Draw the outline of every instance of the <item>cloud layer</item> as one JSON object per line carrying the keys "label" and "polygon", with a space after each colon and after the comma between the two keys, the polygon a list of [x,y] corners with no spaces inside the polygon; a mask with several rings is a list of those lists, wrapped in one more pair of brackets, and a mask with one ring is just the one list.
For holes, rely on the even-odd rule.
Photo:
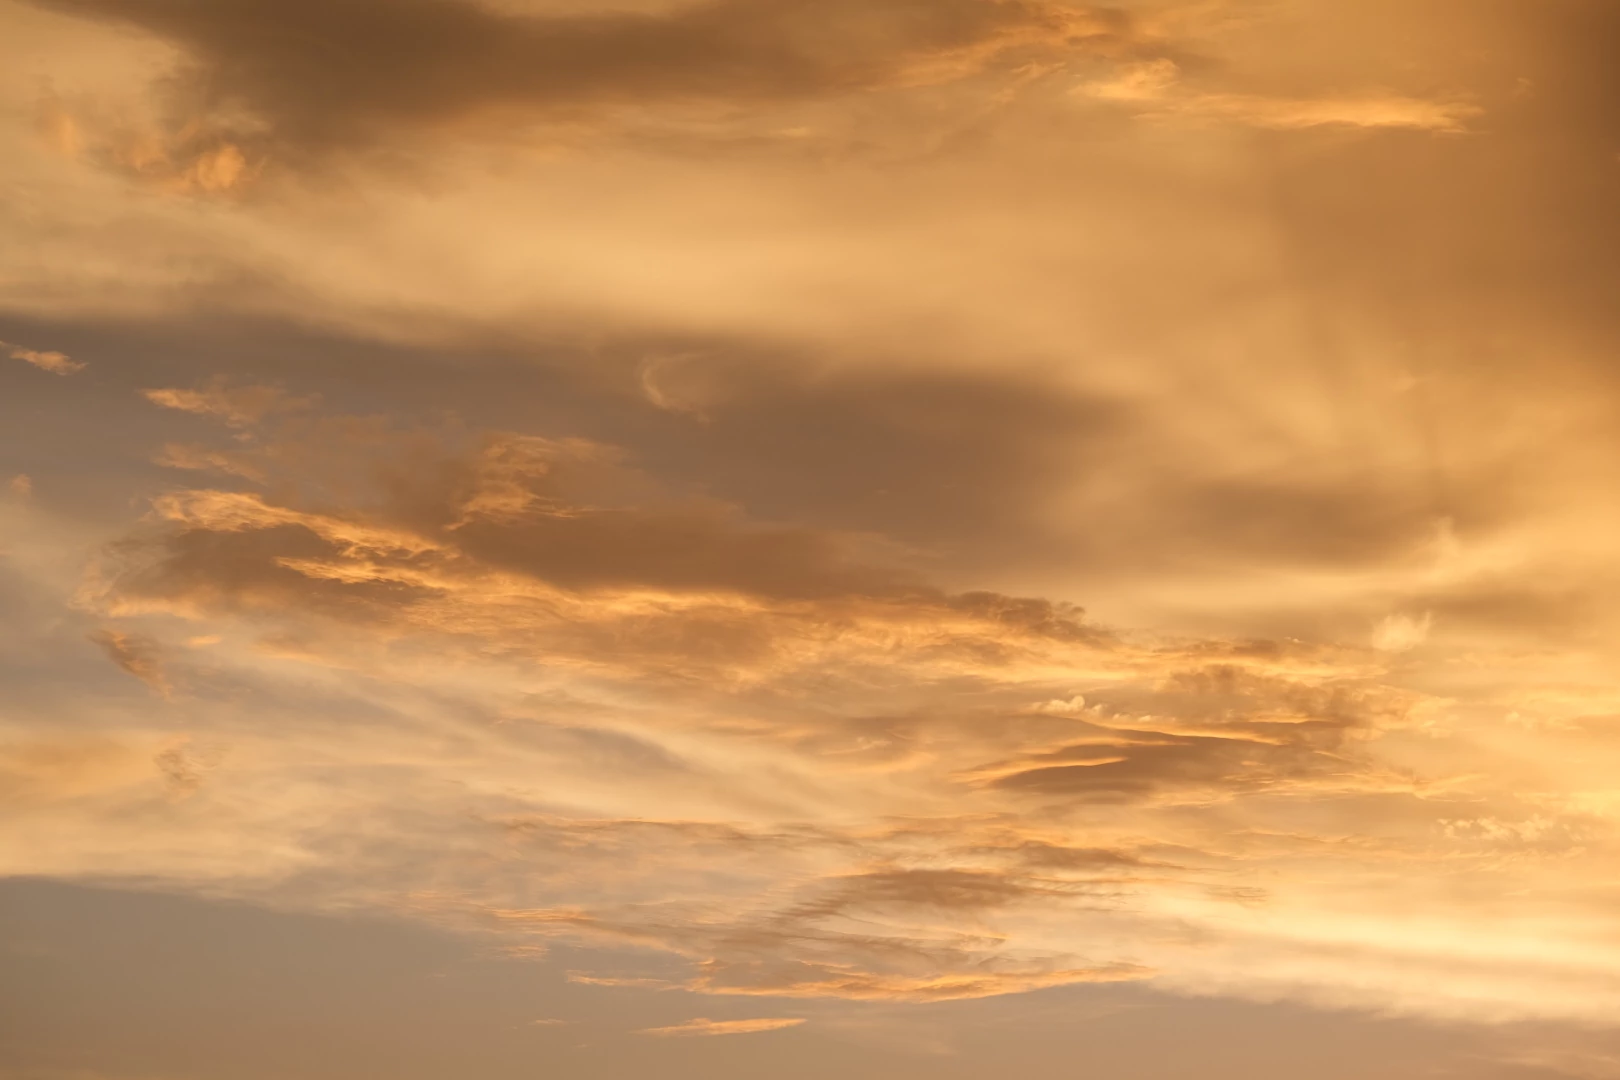
{"label": "cloud layer", "polygon": [[[1526,791],[1464,719],[1487,703],[1421,689],[1394,666],[1421,642],[1408,619],[1356,646],[1281,640],[1169,639],[1098,626],[1068,602],[941,589],[910,568],[884,565],[859,537],[753,520],[740,509],[666,491],[619,448],[580,439],[423,426],[332,413],[287,391],[217,382],[202,390],[146,389],[147,406],[205,416],[225,436],[188,456],[142,526],[108,548],[78,596],[106,656],[154,694],[146,722],[64,742],[23,725],[9,753],[35,823],[14,829],[12,873],[133,873],[181,887],[329,909],[373,905],[492,935],[520,953],[559,940],[646,952],[646,967],[577,972],[578,982],[779,998],[925,1002],[1121,980],[1468,1015],[1592,1016],[1610,1002],[1603,948],[1574,922],[1552,937],[1541,922],[1570,902],[1570,875],[1611,844],[1608,811],[1571,788]],[[1533,873],[1538,900],[1491,940],[1438,932],[1445,921],[1469,920],[1502,875]],[[38,827],[63,837],[47,860],[20,858]],[[1568,737],[1538,735],[1538,755]]]}
{"label": "cloud layer", "polygon": [[755,110],[885,89],[936,85],[1068,56],[1117,54],[1138,48],[1138,31],[1127,13],[1028,0],[885,0],[881,3],[793,3],[717,0],[650,11],[507,11],[464,0],[412,0],[404,4],[358,0],[282,3],[239,0],[213,5],[153,0],[131,4],[81,0],[43,0],[48,11],[131,25],[177,46],[187,59],[174,86],[168,134],[121,152],[136,170],[165,169],[182,188],[214,193],[236,187],[272,159],[295,165],[428,131],[460,128],[489,134],[541,123],[575,124],[605,111]]}
{"label": "cloud layer", "polygon": [[1620,993],[1614,901],[1620,482],[1614,76],[1615,13],[1607,3],[1069,4],[1031,0],[388,0],[0,0],[0,335],[0,478],[0,873],[142,888],[292,911],[411,919],[553,972],[561,993],[669,1003],[631,1024],[642,1052],[738,1061],[909,1015],[994,1016],[997,999],[1134,1002],[1156,990],[1467,1021],[1610,1024]]}

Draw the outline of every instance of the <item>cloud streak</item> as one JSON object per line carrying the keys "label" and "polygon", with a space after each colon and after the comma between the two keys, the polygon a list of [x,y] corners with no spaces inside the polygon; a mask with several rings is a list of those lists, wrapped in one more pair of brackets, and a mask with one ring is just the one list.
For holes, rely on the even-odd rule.
{"label": "cloud streak", "polygon": [[1465,130],[1466,121],[1483,111],[1477,106],[1463,102],[1425,99],[1389,93],[1311,98],[1268,97],[1261,95],[1199,91],[1181,86],[1179,66],[1172,60],[1160,59],[1121,67],[1107,78],[1083,83],[1076,92],[1085,96],[1131,109],[1141,115],[1224,121],[1257,127],[1290,130],[1330,127],[1412,130],[1454,134]]}
{"label": "cloud streak", "polygon": [[0,341],[0,348],[8,349],[10,358],[25,362],[41,370],[61,376],[73,375],[85,369],[86,364],[72,359],[65,354],[57,351],[43,351],[9,345]]}
{"label": "cloud streak", "polygon": [[797,1026],[805,1022],[803,1018],[763,1018],[723,1021],[698,1018],[679,1024],[641,1030],[639,1034],[657,1037],[708,1037],[766,1032]]}

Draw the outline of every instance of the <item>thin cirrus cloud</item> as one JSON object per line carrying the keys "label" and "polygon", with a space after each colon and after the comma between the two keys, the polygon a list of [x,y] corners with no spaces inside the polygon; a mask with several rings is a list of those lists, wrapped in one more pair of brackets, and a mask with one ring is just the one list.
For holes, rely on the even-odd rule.
{"label": "thin cirrus cloud", "polygon": [[1477,106],[1464,102],[1425,99],[1394,94],[1295,98],[1187,90],[1180,85],[1181,71],[1173,60],[1161,59],[1121,67],[1107,78],[1082,84],[1075,93],[1130,108],[1145,116],[1168,116],[1233,122],[1266,128],[1291,129],[1340,126],[1363,128],[1411,129],[1444,133],[1462,133],[1467,120],[1483,111]]}
{"label": "thin cirrus cloud", "polygon": [[705,1018],[698,1018],[679,1024],[641,1030],[639,1034],[657,1037],[706,1037],[757,1033],[784,1029],[805,1023],[802,1018],[762,1018],[726,1021],[718,1021]]}
{"label": "thin cirrus cloud", "polygon": [[222,380],[215,380],[211,385],[198,389],[157,388],[142,392],[148,401],[165,408],[207,416],[220,417],[232,427],[243,427],[257,422],[269,413],[306,407],[310,402],[289,396],[276,388],[263,386],[231,387]]}
{"label": "thin cirrus cloud", "polygon": [[[1443,1015],[1581,1017],[1606,1006],[1592,939],[1525,930],[1481,943],[1431,932],[1408,941],[1409,914],[1430,884],[1416,868],[1439,854],[1464,891],[1487,888],[1506,847],[1545,855],[1545,889],[1604,842],[1594,807],[1524,799],[1511,777],[1430,762],[1418,747],[1442,739],[1460,761],[1487,752],[1451,726],[1449,702],[1393,678],[1391,649],[1276,641],[1170,640],[1098,626],[1076,608],[1048,600],[942,589],[911,571],[881,567],[850,537],[785,528],[663,491],[622,452],[595,442],[419,428],[304,409],[266,413],[244,428],[232,410],[205,410],[265,478],[184,469],[145,524],[108,549],[77,601],[110,626],[99,637],[110,658],[191,716],[186,742],[155,712],[145,733],[108,736],[102,765],[29,792],[33,823],[15,826],[18,853],[35,827],[72,839],[13,869],[65,873],[107,863],[107,844],[160,881],[323,909],[371,903],[504,939],[517,956],[565,942],[674,961],[684,972],[650,974],[637,963],[577,973],[580,984],[793,999],[924,1002],[970,999],[1047,987],[1136,981],[1203,992],[1296,993],[1327,1003],[1369,1002]],[[169,825],[159,846],[118,824],[119,806],[160,793]],[[1410,884],[1370,905],[1355,882],[1393,872]],[[213,385],[232,400],[284,400],[285,394]],[[343,838],[358,806],[368,824],[364,841]],[[278,683],[280,704],[242,709]],[[1527,971],[1516,957],[1543,948],[1546,962]],[[459,776],[450,806],[436,778]],[[1430,917],[1467,920],[1467,902]],[[173,411],[185,394],[147,393]]]}
{"label": "thin cirrus cloud", "polygon": [[248,0],[213,6],[150,0],[131,4],[81,0],[43,0],[47,10],[134,26],[176,44],[187,58],[180,82],[180,131],[125,164],[188,162],[175,181],[206,192],[233,189],[270,157],[308,159],[421,129],[562,119],[613,108],[668,110],[686,104],[759,107],[897,86],[945,83],[1051,55],[1116,53],[1137,48],[1135,26],[1125,12],[1027,0],[886,0],[879,4],[813,4],[718,0],[660,11],[509,12],[462,0],[424,0],[380,5],[367,0],[277,3]]}
{"label": "thin cirrus cloud", "polygon": [[[818,1068],[825,1041],[930,1015],[1052,1034],[1063,1004],[1245,998],[1285,1028],[1299,1005],[1392,1015],[1473,1054],[1481,1032],[1611,1023],[1620,995],[1610,872],[1616,854],[1617,446],[1612,71],[1613,12],[1600,3],[1126,4],[1111,8],[1020,0],[761,2],[0,0],[0,172],[0,281],[7,360],[0,372],[0,613],[0,873],[156,890],[290,913],[415,922],[549,984],[506,1027],[557,1048],[602,1030],[591,1009],[616,1010],[624,1049],[698,1067],[793,1048]],[[1589,1067],[1527,1039],[1501,1069]],[[799,1025],[778,1039],[703,1038]]]}

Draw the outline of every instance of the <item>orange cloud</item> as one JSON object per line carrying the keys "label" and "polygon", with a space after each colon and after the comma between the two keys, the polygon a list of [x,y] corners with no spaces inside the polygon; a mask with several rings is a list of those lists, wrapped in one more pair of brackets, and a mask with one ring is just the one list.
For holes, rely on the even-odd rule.
{"label": "orange cloud", "polygon": [[1082,83],[1075,92],[1091,98],[1131,108],[1144,115],[1177,116],[1223,120],[1262,128],[1297,129],[1338,126],[1361,128],[1411,129],[1454,134],[1463,130],[1466,121],[1483,111],[1476,106],[1454,101],[1431,100],[1388,93],[1314,98],[1289,98],[1184,89],[1180,83],[1180,69],[1173,60],[1159,59],[1125,66],[1105,78]]}
{"label": "orange cloud", "polygon": [[222,379],[216,379],[204,388],[162,388],[143,390],[142,394],[150,402],[165,408],[219,418],[232,427],[250,427],[273,413],[309,407],[311,400],[294,397],[275,387],[255,385],[233,385]]}
{"label": "orange cloud", "polygon": [[[285,394],[239,399],[206,392],[173,398],[226,421],[233,489],[200,485],[167,490],[139,531],[110,549],[80,601],[131,628],[102,643],[127,672],[163,680],[162,655],[182,657],[199,685],[319,680],[406,724],[329,726],[317,707],[303,737],[340,773],[386,756],[411,790],[449,767],[475,786],[461,854],[434,861],[435,885],[407,901],[416,915],[498,933],[514,955],[540,955],[552,939],[662,953],[688,968],[675,975],[592,969],[577,980],[735,996],[941,1002],[1089,982],[1144,981],[1196,988],[1215,976],[1198,957],[1201,940],[1257,953],[1249,986],[1393,984],[1404,946],[1369,954],[1300,974],[1279,959],[1278,934],[1326,940],[1307,924],[1317,882],[1441,862],[1479,874],[1496,858],[1588,841],[1594,827],[1405,752],[1450,706],[1388,678],[1415,651],[1286,641],[1171,640],[1099,627],[1063,601],[941,589],[915,570],[881,563],[854,536],[753,520],[739,509],[665,491],[621,449],[590,441],[398,426],[283,406]],[[238,729],[230,766],[178,749],[158,761],[174,808],[231,799],[264,828],[289,813],[323,836],[348,815],[319,790],[275,784],[308,751]],[[379,831],[365,859],[393,868],[412,846],[385,824],[404,813],[391,787],[346,787]],[[369,894],[366,870],[336,870],[315,904]],[[1498,998],[1526,985],[1503,973]]]}
{"label": "orange cloud", "polygon": [[315,911],[385,911],[485,936],[509,958],[589,948],[575,982],[765,999],[927,1003],[1100,982],[1471,1019],[1607,1020],[1620,1005],[1616,924],[1599,884],[1620,852],[1614,461],[1612,121],[1602,49],[1551,56],[1560,14],[1481,5],[1283,5],[1272,13],[1201,4],[1157,15],[1021,0],[723,0],[606,11],[574,3],[44,0],[55,50],[11,44],[9,86],[62,85],[33,128],[0,119],[7,188],[6,315],[122,359],[54,414],[60,385],[14,368],[9,429],[47,499],[6,504],[0,643],[11,664],[0,730],[0,784],[28,813],[0,816],[5,872],[118,881]]}
{"label": "orange cloud", "polygon": [[145,683],[163,697],[170,697],[172,688],[155,643],[142,637],[104,628],[91,635],[91,639],[104,650],[110,659],[122,670]]}
{"label": "orange cloud", "polygon": [[[182,113],[224,104],[208,122],[183,126],[197,152],[183,168],[166,166],[178,182],[206,191],[229,190],[250,170],[241,143],[283,147],[293,159],[349,149],[391,134],[495,119],[504,126],[522,120],[617,108],[668,109],[705,103],[726,108],[758,108],[878,89],[954,82],[997,68],[1012,71],[1036,58],[1115,53],[1136,46],[1140,30],[1119,10],[1070,6],[1041,0],[893,0],[821,3],[714,0],[657,13],[527,13],[447,0],[430,0],[402,10],[384,3],[347,4],[342,10],[306,0],[256,1],[179,15],[162,3],[42,0],[65,13],[140,27],[174,42],[191,61],[178,80]],[[336,79],[309,63],[309,48],[348,56],[345,76]],[[176,156],[157,144],[134,163],[138,170]],[[436,90],[426,97],[418,90],[425,78]],[[372,33],[384,21],[391,29],[385,37]]]}
{"label": "orange cloud", "polygon": [[59,375],[71,375],[83,370],[87,365],[82,362],[73,360],[65,354],[55,351],[40,351],[10,345],[9,354],[12,359],[21,360],[47,372]]}
{"label": "orange cloud", "polygon": [[717,1021],[704,1018],[698,1018],[681,1024],[641,1030],[638,1034],[660,1037],[705,1037],[763,1032],[783,1029],[800,1025],[805,1022],[803,1018],[762,1018],[728,1021]]}

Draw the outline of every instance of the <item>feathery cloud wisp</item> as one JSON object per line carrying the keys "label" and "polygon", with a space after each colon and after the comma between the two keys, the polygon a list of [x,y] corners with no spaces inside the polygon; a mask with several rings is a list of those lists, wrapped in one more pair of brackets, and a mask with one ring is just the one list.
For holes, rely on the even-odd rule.
{"label": "feathery cloud wisp", "polygon": [[705,1037],[755,1033],[778,1030],[800,1025],[805,1022],[803,1018],[763,1018],[723,1021],[699,1018],[679,1024],[642,1030],[638,1034],[660,1037]]}

